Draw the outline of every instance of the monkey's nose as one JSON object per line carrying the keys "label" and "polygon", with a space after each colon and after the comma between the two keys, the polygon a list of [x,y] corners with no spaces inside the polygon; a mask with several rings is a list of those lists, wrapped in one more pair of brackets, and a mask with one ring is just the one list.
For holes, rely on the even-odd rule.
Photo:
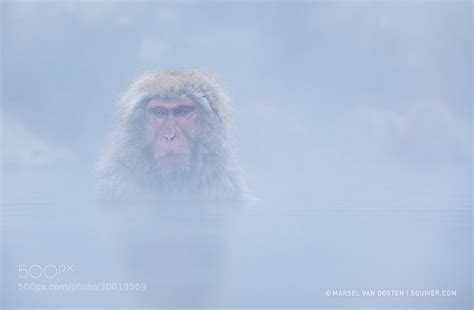
{"label": "monkey's nose", "polygon": [[164,136],[168,141],[172,141],[176,136],[175,132],[168,132],[164,134]]}

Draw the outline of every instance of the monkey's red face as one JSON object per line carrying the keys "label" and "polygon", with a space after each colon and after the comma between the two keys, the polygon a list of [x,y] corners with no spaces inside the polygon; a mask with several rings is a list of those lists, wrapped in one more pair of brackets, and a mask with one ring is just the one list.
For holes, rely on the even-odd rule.
{"label": "monkey's red face", "polygon": [[187,165],[190,161],[192,146],[194,140],[198,111],[196,104],[190,98],[184,97],[171,100],[153,99],[146,105],[146,128],[148,137],[150,138],[154,157],[160,167],[167,169],[179,168]]}

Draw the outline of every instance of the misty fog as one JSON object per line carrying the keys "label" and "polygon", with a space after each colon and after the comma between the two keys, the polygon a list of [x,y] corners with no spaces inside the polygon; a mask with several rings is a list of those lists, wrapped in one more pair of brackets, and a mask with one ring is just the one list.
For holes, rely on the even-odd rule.
{"label": "misty fog", "polygon": [[[414,309],[421,308],[470,309],[472,300],[472,3],[467,1],[335,1],[255,1],[205,2],[93,1],[5,1],[1,3],[1,308],[12,309],[23,307],[95,308],[114,307],[262,308],[267,307],[328,309],[333,307]],[[102,205],[95,193],[95,166],[111,134],[119,100],[133,79],[149,69],[197,68],[213,75],[227,92],[233,108],[232,124],[241,165],[255,200],[241,205],[197,204]],[[19,290],[21,284],[94,283],[146,283],[145,291],[47,291]],[[456,291],[456,296],[350,297],[333,296],[339,290],[445,290]],[[53,278],[20,277],[21,267],[74,265],[74,270]]]}

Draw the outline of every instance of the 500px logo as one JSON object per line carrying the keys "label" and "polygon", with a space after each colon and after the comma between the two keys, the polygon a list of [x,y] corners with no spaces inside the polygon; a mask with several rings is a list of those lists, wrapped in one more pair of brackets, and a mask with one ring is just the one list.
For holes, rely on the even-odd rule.
{"label": "500px logo", "polygon": [[46,265],[28,265],[24,264],[22,265],[18,265],[18,276],[21,278],[28,278],[28,277],[32,278],[37,279],[41,277],[47,278],[49,279],[54,278],[62,274],[74,271],[74,265],[54,265],[50,264]]}

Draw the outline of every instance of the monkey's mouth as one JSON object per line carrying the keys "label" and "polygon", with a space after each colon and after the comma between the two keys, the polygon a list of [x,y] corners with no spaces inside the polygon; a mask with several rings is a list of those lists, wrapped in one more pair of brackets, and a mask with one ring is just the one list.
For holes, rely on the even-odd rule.
{"label": "monkey's mouth", "polygon": [[189,162],[189,156],[188,154],[184,154],[170,153],[171,154],[166,154],[159,157],[159,161],[161,166],[170,168],[181,167],[185,165]]}

